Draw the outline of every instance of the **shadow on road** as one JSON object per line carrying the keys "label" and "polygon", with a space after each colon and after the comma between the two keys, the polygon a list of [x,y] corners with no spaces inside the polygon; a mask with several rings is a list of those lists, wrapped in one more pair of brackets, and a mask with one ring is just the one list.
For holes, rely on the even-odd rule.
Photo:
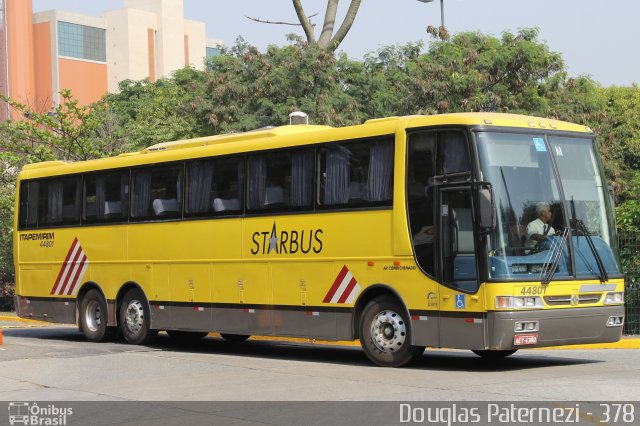
{"label": "shadow on road", "polygon": [[[160,351],[168,351],[201,354],[222,355],[299,361],[349,365],[377,368],[366,357],[362,350],[355,346],[341,346],[271,340],[250,340],[240,343],[227,342],[220,338],[210,336],[193,342],[176,341],[162,332],[152,345],[144,346],[127,345],[123,340],[110,343],[88,343],[77,329],[70,327],[47,327],[40,328],[4,329],[4,336],[31,339],[41,339],[50,341],[71,343],[57,348],[67,356],[75,350],[81,352],[91,348],[92,352],[115,353],[121,352]],[[542,352],[535,350],[522,350],[507,358],[500,360],[488,360],[480,358],[470,351],[456,350],[427,349],[421,358],[408,368],[419,370],[483,372],[527,370],[546,367],[576,365],[604,362],[596,360],[571,357],[572,351],[563,351],[559,353]],[[50,349],[46,356],[53,356]]]}

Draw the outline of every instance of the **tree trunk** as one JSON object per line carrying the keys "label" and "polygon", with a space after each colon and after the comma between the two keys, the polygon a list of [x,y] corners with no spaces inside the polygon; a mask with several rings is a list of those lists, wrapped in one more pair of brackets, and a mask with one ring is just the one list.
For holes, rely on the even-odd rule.
{"label": "tree trunk", "polygon": [[300,0],[292,0],[294,8],[298,17],[300,23],[304,30],[307,40],[310,45],[317,45],[321,48],[330,51],[335,51],[344,39],[353,24],[362,0],[351,0],[350,5],[344,20],[335,34],[334,31],[339,0],[327,0],[327,7],[320,37],[317,41],[314,34],[314,27],[309,21],[305,13]]}

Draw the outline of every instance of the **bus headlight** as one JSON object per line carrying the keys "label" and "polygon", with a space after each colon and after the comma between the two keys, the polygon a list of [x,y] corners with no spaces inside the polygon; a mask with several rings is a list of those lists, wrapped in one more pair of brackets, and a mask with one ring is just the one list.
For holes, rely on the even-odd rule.
{"label": "bus headlight", "polygon": [[615,304],[623,304],[624,302],[624,292],[609,292],[608,294],[607,292],[605,299],[604,304],[608,305]]}
{"label": "bus headlight", "polygon": [[528,296],[524,297],[520,296],[496,296],[496,309],[506,309],[510,308],[517,309],[530,309],[543,308],[544,306],[541,296]]}

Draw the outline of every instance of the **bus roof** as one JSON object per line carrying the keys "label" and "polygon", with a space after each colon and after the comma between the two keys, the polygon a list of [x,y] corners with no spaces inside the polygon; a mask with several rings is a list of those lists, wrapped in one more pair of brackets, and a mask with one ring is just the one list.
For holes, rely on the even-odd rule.
{"label": "bus roof", "polygon": [[[20,174],[20,179],[77,173],[155,163],[177,161],[211,155],[223,155],[263,149],[302,145],[327,141],[345,140],[393,134],[400,128],[417,128],[433,126],[455,125],[493,127],[527,128],[541,130],[577,132],[591,134],[591,129],[582,125],[539,117],[501,113],[478,112],[474,113],[460,113],[390,117],[368,120],[363,124],[339,128],[316,125],[290,125],[261,129],[245,132],[211,136],[156,144],[138,152],[125,153],[115,157],[71,163],[62,161],[50,161],[25,165]],[[267,143],[277,137],[278,142],[274,144]],[[300,138],[303,133],[306,137]]]}

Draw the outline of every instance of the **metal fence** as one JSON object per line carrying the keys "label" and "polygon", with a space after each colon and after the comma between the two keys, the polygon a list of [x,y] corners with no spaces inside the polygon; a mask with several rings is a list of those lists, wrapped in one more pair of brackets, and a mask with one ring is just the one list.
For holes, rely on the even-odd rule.
{"label": "metal fence", "polygon": [[621,259],[623,270],[626,274],[625,303],[626,308],[625,319],[624,334],[632,334],[636,335],[640,334],[640,234],[628,233],[623,233],[619,235],[619,246]]}

